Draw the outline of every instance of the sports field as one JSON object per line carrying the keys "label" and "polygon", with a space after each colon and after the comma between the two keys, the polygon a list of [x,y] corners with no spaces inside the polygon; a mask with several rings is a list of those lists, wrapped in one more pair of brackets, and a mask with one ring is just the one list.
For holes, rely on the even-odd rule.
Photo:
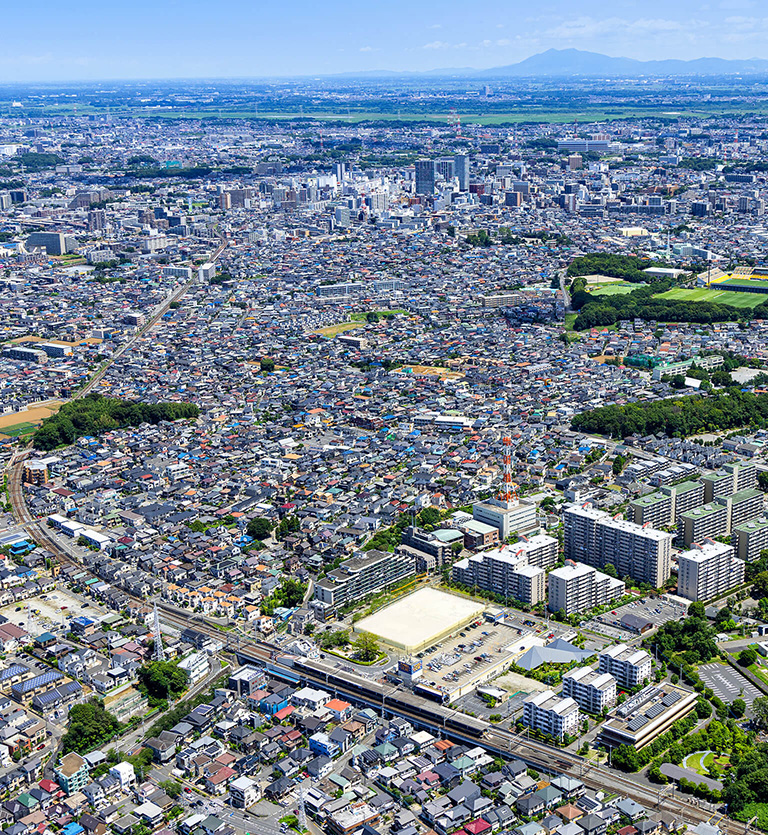
{"label": "sports field", "polygon": [[679,288],[669,290],[657,296],[657,298],[695,302],[703,301],[726,304],[740,308],[753,308],[768,301],[768,296],[760,293],[751,293],[702,288],[692,289]]}
{"label": "sports field", "polygon": [[715,282],[714,286],[724,286],[729,287],[749,285],[761,288],[764,292],[768,293],[768,280],[764,280],[752,278],[744,278],[732,277]]}
{"label": "sports field", "polygon": [[645,286],[645,284],[641,283],[618,282],[616,283],[606,284],[597,286],[590,290],[591,295],[596,296],[608,296],[613,295],[626,294]]}

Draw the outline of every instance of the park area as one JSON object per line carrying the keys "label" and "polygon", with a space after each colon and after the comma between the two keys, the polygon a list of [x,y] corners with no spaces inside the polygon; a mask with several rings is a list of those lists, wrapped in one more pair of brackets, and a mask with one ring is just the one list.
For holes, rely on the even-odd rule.
{"label": "park area", "polygon": [[612,283],[602,284],[597,286],[591,287],[589,291],[592,296],[600,296],[623,295],[646,286],[644,283],[633,283],[618,280]]}
{"label": "park area", "polygon": [[[681,301],[700,302],[704,301],[708,302],[724,304],[739,308],[753,308],[768,301],[768,296],[761,293],[739,292],[716,289],[701,288],[692,289],[680,288],[672,289],[660,294],[655,298]],[[721,282],[717,287],[723,286]]]}
{"label": "park area", "polygon": [[698,751],[686,756],[682,763],[682,766],[706,777],[713,776],[713,769],[715,774],[724,768],[730,765],[730,758],[726,755],[719,756],[713,751],[707,750],[705,751]]}

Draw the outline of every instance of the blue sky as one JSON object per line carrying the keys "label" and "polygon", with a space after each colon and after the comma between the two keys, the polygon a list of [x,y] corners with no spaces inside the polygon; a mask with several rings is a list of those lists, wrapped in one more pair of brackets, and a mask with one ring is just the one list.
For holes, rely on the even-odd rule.
{"label": "blue sky", "polygon": [[561,0],[539,3],[517,0],[485,0],[476,3],[454,0],[320,0],[294,0],[290,2],[227,0],[133,0],[128,4],[89,0],[38,0],[36,4],[6,3],[0,17],[4,41],[0,59],[0,82],[43,80],[307,75],[380,69],[419,70],[452,67],[486,68],[512,63],[549,48],[576,48],[641,59],[716,57],[733,58],[768,57],[768,9],[764,0],[647,0],[642,3],[619,0]]}

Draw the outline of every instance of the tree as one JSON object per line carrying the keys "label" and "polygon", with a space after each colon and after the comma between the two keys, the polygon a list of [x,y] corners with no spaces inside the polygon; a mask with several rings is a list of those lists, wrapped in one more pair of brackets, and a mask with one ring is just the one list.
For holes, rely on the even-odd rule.
{"label": "tree", "polygon": [[768,697],[762,696],[755,699],[752,704],[753,722],[760,730],[768,730]]}
{"label": "tree", "polygon": [[369,311],[366,315],[366,319],[368,323],[379,323],[379,314],[374,311]]}
{"label": "tree", "polygon": [[368,663],[375,661],[379,657],[380,651],[378,643],[375,637],[371,633],[363,632],[359,634],[354,644],[355,649],[361,661]]}
{"label": "tree", "polygon": [[768,571],[762,571],[754,578],[752,592],[753,598],[760,599],[768,596]]}
{"label": "tree", "polygon": [[263,517],[253,519],[249,520],[246,530],[247,535],[258,541],[262,541],[268,538],[273,528],[273,525],[271,521]]}
{"label": "tree", "polygon": [[609,576],[614,578],[618,578],[618,573],[616,567],[611,563],[606,563],[603,569],[604,573]]}
{"label": "tree", "polygon": [[688,617],[701,618],[705,618],[705,608],[703,603],[699,601],[693,601],[689,606],[687,613]]}
{"label": "tree", "polygon": [[626,459],[623,455],[619,454],[615,458],[613,462],[612,469],[614,476],[617,476],[621,474],[626,464]]}
{"label": "tree", "polygon": [[160,700],[173,699],[180,695],[187,689],[188,681],[187,673],[171,661],[154,661],[139,668],[137,674],[140,685],[146,690],[147,695],[153,699]]}
{"label": "tree", "polygon": [[731,711],[736,718],[741,718],[745,715],[746,709],[746,704],[744,699],[739,698],[734,700],[731,704]]}
{"label": "tree", "polygon": [[265,357],[260,360],[260,370],[264,372],[270,373],[275,370],[275,360]]}
{"label": "tree", "polygon": [[106,711],[102,702],[95,698],[91,698],[87,702],[74,705],[70,710],[68,732],[61,738],[62,753],[73,751],[84,753],[107,742],[119,732],[122,726],[115,716]]}
{"label": "tree", "polygon": [[757,653],[754,649],[747,647],[741,651],[738,657],[738,662],[741,666],[748,667],[755,663],[757,660]]}
{"label": "tree", "polygon": [[159,782],[159,787],[172,799],[176,799],[181,795],[182,789],[182,784],[176,780],[167,780]]}

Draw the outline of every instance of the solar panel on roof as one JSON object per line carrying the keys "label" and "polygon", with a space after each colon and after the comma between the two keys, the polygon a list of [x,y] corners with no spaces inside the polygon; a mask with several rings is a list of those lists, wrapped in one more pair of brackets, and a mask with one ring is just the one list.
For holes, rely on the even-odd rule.
{"label": "solar panel on roof", "polygon": [[641,715],[632,719],[628,725],[628,729],[631,733],[638,730],[645,725],[649,721],[646,717]]}
{"label": "solar panel on roof", "polygon": [[664,696],[662,700],[662,705],[669,706],[677,702],[681,697],[680,693],[673,691]]}
{"label": "solar panel on roof", "polygon": [[650,720],[655,718],[665,711],[665,705],[661,703],[657,703],[650,708],[645,712],[645,716]]}

